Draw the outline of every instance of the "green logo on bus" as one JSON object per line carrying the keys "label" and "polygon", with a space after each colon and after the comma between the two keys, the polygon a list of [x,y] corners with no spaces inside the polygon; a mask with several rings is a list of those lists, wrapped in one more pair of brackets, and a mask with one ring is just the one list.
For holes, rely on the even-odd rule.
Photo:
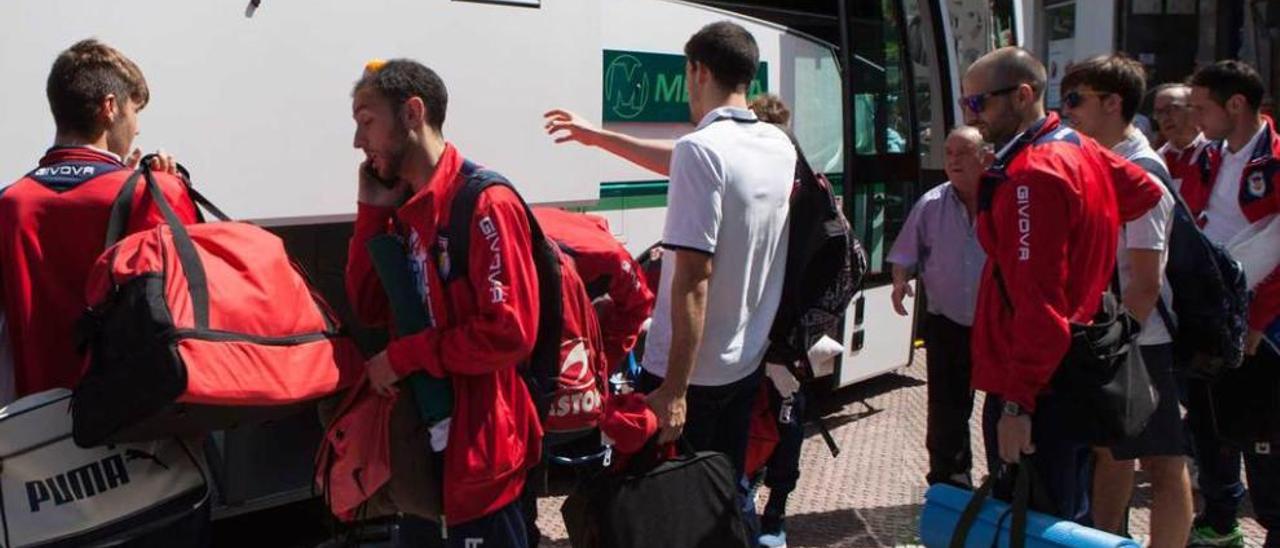
{"label": "green logo on bus", "polygon": [[[683,55],[608,50],[603,51],[603,117],[605,122],[631,122],[684,123],[689,121],[688,97],[684,82],[685,62]],[[767,63],[761,62],[756,77],[749,89],[749,97],[768,92]]]}

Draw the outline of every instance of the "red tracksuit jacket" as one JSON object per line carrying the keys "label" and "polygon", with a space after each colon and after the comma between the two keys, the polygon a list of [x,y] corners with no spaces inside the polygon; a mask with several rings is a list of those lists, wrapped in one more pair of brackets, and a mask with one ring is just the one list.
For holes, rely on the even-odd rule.
{"label": "red tracksuit jacket", "polygon": [[[1034,126],[1017,139],[1025,144],[996,160],[1005,166],[1002,179],[983,179],[982,206],[978,219],[979,238],[989,257],[980,286],[972,342],[974,387],[1034,410],[1037,396],[1044,390],[1070,345],[1069,322],[1088,323],[1096,313],[1114,270],[1120,224],[1139,217],[1157,203],[1162,193],[1141,168],[1107,150],[1089,138],[1062,126],[1057,115],[1051,113],[1041,124]],[[997,263],[1008,292],[1008,304],[997,285],[994,274]]]}
{"label": "red tracksuit jacket", "polygon": [[491,514],[516,500],[522,491],[527,470],[540,461],[542,431],[533,402],[516,367],[530,356],[536,339],[539,304],[537,277],[532,255],[530,228],[523,204],[508,188],[495,186],[484,191],[477,200],[470,243],[468,278],[444,286],[441,273],[450,263],[437,244],[438,228],[447,226],[451,200],[464,181],[460,174],[463,159],[454,146],[448,145],[430,182],[398,209],[360,204],[350,247],[346,279],[348,295],[359,318],[371,324],[388,324],[391,319],[389,304],[366,251],[366,241],[379,234],[395,231],[407,240],[416,271],[422,273],[419,289],[434,326],[414,335],[395,338],[387,348],[392,368],[401,376],[421,370],[452,380],[454,405],[444,464],[444,511],[448,524],[455,525]]}
{"label": "red tracksuit jacket", "polygon": [[602,290],[609,298],[609,302],[599,310],[599,320],[604,341],[604,351],[609,368],[616,367],[635,346],[642,325],[651,315],[655,298],[642,275],[640,266],[614,237],[603,218],[551,208],[535,208],[534,213],[548,238],[558,243],[573,260],[575,268],[591,293]]}
{"label": "red tracksuit jacket", "polygon": [[[75,325],[88,306],[84,297],[87,276],[103,249],[112,204],[126,179],[133,172],[113,155],[87,147],[54,147],[39,161],[39,167],[5,189],[0,197],[0,302],[10,325],[10,340],[14,353],[16,392],[18,397],[54,388],[74,388],[83,372],[84,358],[77,350]],[[189,224],[197,221],[196,209],[179,178],[157,172],[157,182],[179,218]],[[164,222],[144,184],[138,185],[126,234],[145,230]]]}
{"label": "red tracksuit jacket", "polygon": [[[1268,117],[1264,117],[1267,130],[1254,149],[1250,160],[1243,171],[1238,196],[1239,204],[1246,219],[1251,223],[1255,223],[1274,214],[1280,213],[1280,134],[1276,132],[1275,123]],[[1206,145],[1203,152],[1195,157],[1195,168],[1187,170],[1183,176],[1180,192],[1193,214],[1199,217],[1207,206],[1220,168],[1225,141],[1214,141]],[[1250,305],[1248,320],[1249,327],[1254,330],[1263,330],[1280,315],[1280,267],[1277,267],[1256,286],[1253,300]]]}

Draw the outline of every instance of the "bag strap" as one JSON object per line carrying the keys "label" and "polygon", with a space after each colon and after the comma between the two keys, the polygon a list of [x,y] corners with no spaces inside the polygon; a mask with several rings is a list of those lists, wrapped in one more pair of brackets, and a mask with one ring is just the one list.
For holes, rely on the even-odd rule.
{"label": "bag strap", "polygon": [[563,310],[560,267],[556,247],[549,241],[528,204],[509,180],[495,172],[483,169],[469,160],[464,160],[460,173],[465,180],[462,187],[456,192],[450,204],[450,218],[444,233],[446,250],[450,259],[450,269],[443,281],[447,284],[452,281],[466,278],[468,272],[471,227],[477,202],[482,192],[491,186],[500,185],[510,190],[523,206],[528,224],[539,293],[539,322],[533,350],[528,363],[555,364],[556,371],[529,371],[524,376],[526,382],[532,385],[537,394],[532,394],[541,420],[546,419],[555,382],[552,376],[558,375],[560,338],[563,321]]}
{"label": "bag strap", "polygon": [[995,482],[996,473],[991,473],[973,493],[960,516],[951,537],[949,548],[965,548],[968,537],[979,516],[984,502],[989,498]]}
{"label": "bag strap", "polygon": [[[1173,197],[1175,201],[1172,223],[1180,214],[1185,216],[1186,220],[1199,232],[1200,228],[1194,220],[1189,207],[1178,190],[1174,187],[1172,176],[1165,166],[1155,159],[1143,157],[1132,161],[1141,167],[1159,180]],[[1172,335],[1177,335],[1177,325],[1168,304],[1161,295],[1156,302],[1156,310],[1160,315],[1163,322]]]}
{"label": "bag strap", "polygon": [[[199,330],[207,329],[209,325],[209,295],[206,272],[197,252],[196,247],[185,226],[177,216],[163,193],[150,168],[150,163],[156,155],[149,155],[141,159],[138,168],[125,184],[113,205],[113,209],[109,226],[107,246],[115,245],[122,233],[130,215],[133,193],[140,176],[144,179],[147,189],[150,193],[156,208],[160,211],[165,223],[170,229],[181,266],[187,278],[189,294],[191,298],[195,328]],[[116,240],[111,240],[112,233],[116,235]],[[117,211],[117,206],[121,207],[124,211]]]}
{"label": "bag strap", "polygon": [[[139,180],[143,177],[147,164],[156,155],[149,155],[139,162],[139,167],[126,180],[117,194],[113,201],[104,245],[104,249],[108,248],[119,242],[123,237],[132,213],[133,200]],[[182,180],[186,191],[195,204],[207,211],[220,221],[228,222],[232,219],[192,185],[189,171],[183,165],[178,164],[177,169]],[[197,216],[200,212],[197,207]]]}
{"label": "bag strap", "polygon": [[113,201],[111,210],[103,249],[110,248],[122,238],[132,211],[132,204],[138,182],[142,175],[143,169],[137,169],[128,177]]}

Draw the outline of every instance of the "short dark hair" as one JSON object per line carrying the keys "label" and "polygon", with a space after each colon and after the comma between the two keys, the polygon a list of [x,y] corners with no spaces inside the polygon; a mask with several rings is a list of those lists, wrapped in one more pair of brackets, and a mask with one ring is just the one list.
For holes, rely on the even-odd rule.
{"label": "short dark hair", "polygon": [[396,110],[412,97],[419,97],[427,108],[427,124],[437,132],[441,131],[445,120],[448,100],[447,89],[442,79],[431,69],[416,61],[402,58],[381,62],[371,62],[353,88],[353,94],[366,87],[370,87],[385,97]]}
{"label": "short dark hair", "polygon": [[727,21],[722,21],[707,25],[692,36],[685,45],[684,51],[688,62],[702,64],[708,68],[719,85],[732,90],[749,85],[755,76],[759,61],[759,53],[757,44],[752,34],[740,25]]}
{"label": "short dark hair", "polygon": [[132,99],[140,110],[149,102],[149,88],[139,67],[119,51],[91,37],[76,43],[58,55],[53,64],[46,83],[46,93],[58,132],[71,132],[90,137],[102,130],[97,121],[99,105],[104,98],[114,94],[121,105],[126,98]]}
{"label": "short dark hair", "polygon": [[1220,105],[1224,105],[1232,96],[1239,94],[1243,96],[1252,110],[1256,111],[1261,107],[1265,90],[1263,80],[1255,69],[1247,63],[1236,60],[1224,60],[1199,68],[1188,80],[1188,85],[1207,88],[1215,101]]}
{"label": "short dark hair", "polygon": [[1122,100],[1121,106],[1123,119],[1127,122],[1132,122],[1142,102],[1146,87],[1145,69],[1141,63],[1123,54],[1098,55],[1074,65],[1066,72],[1061,81],[1060,88],[1066,90],[1082,86],[1086,86],[1100,92],[1119,95]]}

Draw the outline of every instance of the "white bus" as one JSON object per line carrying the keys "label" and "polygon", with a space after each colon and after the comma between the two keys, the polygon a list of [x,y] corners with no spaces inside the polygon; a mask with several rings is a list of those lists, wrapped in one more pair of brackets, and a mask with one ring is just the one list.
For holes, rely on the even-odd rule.
{"label": "white bus", "polygon": [[[369,58],[413,57],[438,71],[451,92],[444,133],[464,154],[509,176],[529,201],[605,215],[619,239],[636,253],[660,239],[667,181],[619,159],[577,145],[555,145],[542,130],[542,113],[556,106],[571,109],[607,127],[640,136],[674,138],[692,129],[684,97],[682,46],[704,24],[729,18],[751,30],[760,45],[762,69],[753,90],[778,94],[792,107],[794,130],[811,163],[840,186],[847,212],[872,256],[872,275],[845,320],[844,353],[824,376],[836,389],[908,365],[912,358],[913,321],[892,313],[884,256],[916,195],[941,179],[941,136],[958,118],[956,76],[968,58],[1016,36],[1014,8],[960,0],[841,0],[833,2],[687,2],[672,0],[283,0],[195,2],[8,0],[0,4],[0,20],[9,24],[0,39],[0,171],[13,180],[29,169],[51,143],[53,125],[44,95],[44,82],[55,55],[79,39],[95,36],[121,49],[143,68],[152,91],[137,143],[145,150],[164,148],[192,170],[195,185],[227,213],[277,231],[329,300],[350,319],[341,279],[355,208],[355,171],[363,156],[351,147],[350,88]],[[311,454],[320,430],[313,416],[215,435],[210,443],[220,500],[218,516],[226,516],[310,496]],[[367,350],[377,346],[386,335],[352,327]],[[802,4],[822,5],[811,12],[792,8]]]}

